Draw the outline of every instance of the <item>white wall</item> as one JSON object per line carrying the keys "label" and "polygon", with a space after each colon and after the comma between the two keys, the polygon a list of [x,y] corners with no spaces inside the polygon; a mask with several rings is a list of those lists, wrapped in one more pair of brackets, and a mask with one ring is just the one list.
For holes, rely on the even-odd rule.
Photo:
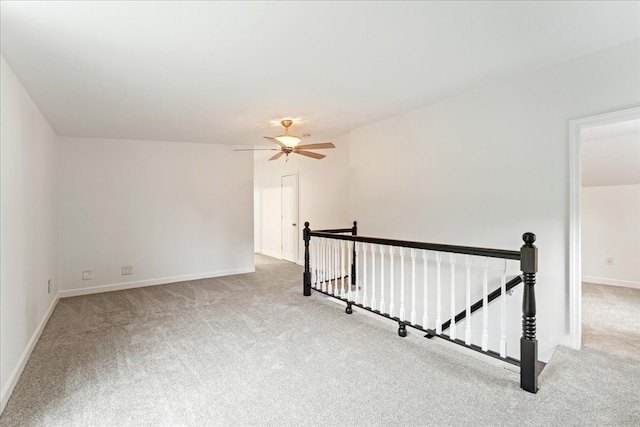
{"label": "white wall", "polygon": [[522,232],[531,231],[537,234],[540,257],[537,289],[538,307],[538,336],[542,352],[568,340],[568,234],[569,159],[568,120],[640,105],[640,41],[635,41],[536,72],[510,81],[353,130],[350,137],[350,216],[358,220],[360,234],[455,244],[513,249],[520,248]]}
{"label": "white wall", "polygon": [[[60,282],[63,296],[99,291],[254,271],[253,248],[253,187],[252,160],[233,151],[233,147],[207,144],[149,141],[133,141],[60,137]],[[121,266],[133,265],[133,275],[121,276]],[[82,280],[82,271],[91,269],[92,280]]]}
{"label": "white wall", "polygon": [[254,169],[255,177],[256,224],[255,251],[281,259],[281,193],[280,188],[282,176],[297,173],[299,184],[299,218],[298,259],[301,264],[304,260],[304,247],[302,243],[302,232],[305,221],[309,222],[312,229],[335,228],[346,228],[352,226],[353,218],[348,217],[349,136],[343,136],[331,140],[337,148],[326,150],[317,150],[328,157],[319,160],[291,154],[287,163],[283,157],[275,161],[267,161],[274,153],[256,152]]}
{"label": "white wall", "polygon": [[[587,282],[640,288],[640,185],[628,185],[586,187],[582,189],[581,223],[582,229],[582,268],[583,280]],[[607,265],[604,260],[608,257],[613,258],[613,265]]]}
{"label": "white wall", "polygon": [[[233,152],[230,146],[146,141],[124,141],[82,138],[59,138],[33,103],[5,60],[1,57],[0,234],[0,364],[1,410],[5,405],[59,296],[64,296],[253,271],[253,160]],[[121,276],[122,265],[134,265],[134,275]],[[81,281],[81,271],[92,269],[93,280]]]}
{"label": "white wall", "polygon": [[[55,304],[58,287],[57,249],[58,241],[57,218],[57,166],[56,135],[46,120],[34,104],[4,58],[0,57],[1,66],[0,109],[1,132],[0,137],[0,187],[0,233],[1,237],[0,264],[0,365],[1,412],[4,407],[39,335]],[[53,289],[48,292],[48,279]]]}

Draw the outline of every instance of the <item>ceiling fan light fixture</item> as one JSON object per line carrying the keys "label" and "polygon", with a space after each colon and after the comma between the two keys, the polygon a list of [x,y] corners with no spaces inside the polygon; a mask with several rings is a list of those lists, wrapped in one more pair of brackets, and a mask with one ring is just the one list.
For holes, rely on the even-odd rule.
{"label": "ceiling fan light fixture", "polygon": [[[334,144],[330,142],[303,144],[299,145],[301,138],[297,136],[289,134],[288,129],[293,124],[292,120],[286,119],[281,121],[281,123],[285,130],[284,134],[273,137],[265,136],[264,138],[278,145],[278,148],[238,149],[234,151],[251,151],[258,150],[279,151],[275,155],[268,159],[271,160],[277,160],[285,154],[287,161],[291,153],[315,159],[322,159],[326,157],[325,155],[309,151],[309,149],[326,149],[335,148]],[[305,134],[302,136],[308,136],[311,134]]]}
{"label": "ceiling fan light fixture", "polygon": [[275,139],[288,147],[292,148],[296,146],[300,143],[301,139],[298,137],[293,135],[285,134],[283,135],[275,136],[274,139]]}

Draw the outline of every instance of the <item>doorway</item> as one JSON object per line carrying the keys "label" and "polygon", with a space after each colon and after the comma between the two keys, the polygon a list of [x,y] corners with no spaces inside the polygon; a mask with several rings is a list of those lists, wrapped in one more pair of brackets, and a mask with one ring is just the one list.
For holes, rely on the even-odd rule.
{"label": "doorway", "polygon": [[285,175],[281,177],[281,197],[282,205],[281,209],[282,237],[281,252],[282,250],[282,259],[296,263],[298,260],[298,184],[298,174],[292,174],[290,175]]}
{"label": "doorway", "polygon": [[640,119],[640,108],[633,108],[574,120],[569,122],[570,134],[570,197],[569,239],[569,308],[570,346],[575,349],[580,349],[582,344],[582,252],[581,223],[582,183],[583,174],[581,136],[587,130],[598,127],[611,124],[631,121]]}

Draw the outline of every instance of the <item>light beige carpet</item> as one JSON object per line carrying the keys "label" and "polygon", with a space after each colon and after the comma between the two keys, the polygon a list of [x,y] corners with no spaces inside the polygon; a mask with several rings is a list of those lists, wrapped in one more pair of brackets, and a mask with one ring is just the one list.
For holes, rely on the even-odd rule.
{"label": "light beige carpet", "polygon": [[54,311],[0,419],[2,427],[224,426],[493,426],[640,426],[639,400],[640,366],[588,347],[578,352],[560,346],[539,378],[540,391],[534,395],[519,389],[519,374],[450,349],[411,330],[406,338],[397,337],[397,324],[370,317],[357,308],[348,316],[342,307],[316,292],[310,297],[302,297],[302,268],[298,265],[259,257],[254,273],[62,299]]}
{"label": "light beige carpet", "polygon": [[582,341],[584,346],[598,350],[640,365],[640,289],[611,286],[588,283],[583,283],[582,290]]}

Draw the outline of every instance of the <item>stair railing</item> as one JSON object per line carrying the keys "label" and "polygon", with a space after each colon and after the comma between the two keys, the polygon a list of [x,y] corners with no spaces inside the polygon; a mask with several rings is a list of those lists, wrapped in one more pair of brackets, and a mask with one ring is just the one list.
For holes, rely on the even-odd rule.
{"label": "stair railing", "polygon": [[[460,246],[358,236],[357,224],[354,220],[353,227],[348,228],[312,231],[306,221],[303,236],[305,248],[303,282],[303,294],[308,297],[313,290],[345,302],[347,314],[351,314],[354,306],[398,322],[398,335],[407,336],[407,326],[425,332],[428,338],[437,337],[520,367],[520,385],[524,390],[534,393],[538,390],[537,378],[543,364],[538,361],[538,348],[536,334],[535,282],[537,269],[537,249],[534,243],[537,237],[532,233],[523,233],[524,244],[519,251]],[[520,283],[524,283],[522,307],[522,331],[519,359],[507,356],[506,296]],[[488,349],[489,333],[488,308],[490,303],[500,297],[501,327],[498,351]],[[464,310],[456,311],[456,291],[459,287],[455,275],[458,256],[464,256],[466,301]],[[482,279],[482,299],[471,304],[471,271],[472,257],[479,259]],[[488,258],[505,260],[500,276],[500,287],[489,293]],[[442,278],[447,260],[442,257],[448,253],[449,293],[449,313],[451,318],[443,321],[444,311],[442,305],[443,289],[446,285]],[[482,331],[479,345],[472,342],[472,314],[482,309]],[[521,274],[507,282],[506,278],[508,260],[519,261]],[[421,253],[423,285],[417,285],[416,262]],[[434,304],[427,300],[435,285],[435,321],[429,310]],[[457,323],[465,321],[462,338],[458,338]],[[409,280],[406,273],[406,254],[410,257]],[[430,263],[435,268],[435,280],[429,280],[434,274],[427,271]],[[393,268],[400,268],[398,284]],[[422,301],[417,301],[418,293],[422,293]],[[422,312],[422,319],[418,320],[418,312]],[[385,265],[390,269],[385,275]]]}

